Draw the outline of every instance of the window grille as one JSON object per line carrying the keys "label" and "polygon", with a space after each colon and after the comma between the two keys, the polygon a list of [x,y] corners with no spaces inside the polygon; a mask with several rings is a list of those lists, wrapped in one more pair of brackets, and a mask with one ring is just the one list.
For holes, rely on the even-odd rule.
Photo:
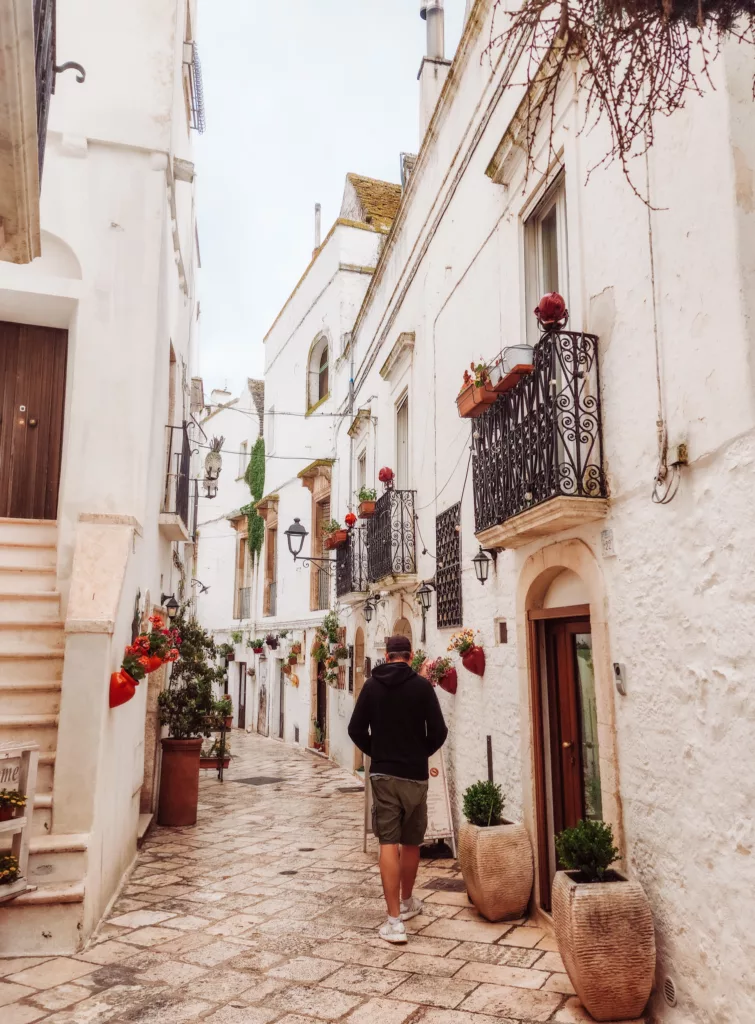
{"label": "window grille", "polygon": [[202,134],[206,131],[206,122],[201,65],[196,42],[191,42],[191,60],[189,64],[190,92],[190,127]]}
{"label": "window grille", "polygon": [[461,505],[457,503],[436,517],[436,548],[437,560],[436,577],[437,599],[437,628],[448,628],[462,625],[461,549],[461,538],[460,527]]}

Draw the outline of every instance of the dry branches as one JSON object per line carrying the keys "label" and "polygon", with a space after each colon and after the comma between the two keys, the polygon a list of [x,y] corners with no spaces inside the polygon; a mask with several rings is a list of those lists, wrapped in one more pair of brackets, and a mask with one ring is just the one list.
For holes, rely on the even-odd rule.
{"label": "dry branches", "polygon": [[526,125],[523,143],[527,156],[527,173],[533,168],[536,136],[545,119],[549,122],[549,156],[555,156],[553,145],[556,93],[575,65],[579,86],[586,94],[585,126],[593,124],[600,116],[608,120],[613,146],[591,169],[617,158],[634,192],[646,202],[633,183],[629,165],[630,158],[643,154],[654,142],[657,119],[683,107],[689,94],[702,94],[711,64],[727,36],[755,46],[755,0],[555,0],[525,0],[517,11],[504,11],[504,0],[495,0],[494,13],[508,18],[508,25],[499,35],[492,31],[487,53],[502,47],[508,55],[523,54],[527,78]]}

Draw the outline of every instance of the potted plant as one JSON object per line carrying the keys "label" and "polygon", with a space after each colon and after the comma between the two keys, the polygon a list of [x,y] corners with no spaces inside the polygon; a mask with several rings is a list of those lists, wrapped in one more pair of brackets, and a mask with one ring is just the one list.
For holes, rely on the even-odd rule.
{"label": "potted plant", "polygon": [[302,652],[302,646],[301,642],[293,642],[291,646],[291,650],[290,652],[291,656],[301,656]]}
{"label": "potted plant", "polygon": [[491,781],[479,781],[464,791],[463,810],[466,821],[461,825],[459,837],[459,859],[469,898],[483,917],[492,922],[522,917],[526,911],[532,888],[534,874],[532,850],[528,834],[523,825],[510,822],[502,817],[504,800],[500,786]]}
{"label": "potted plant", "polygon": [[375,489],[362,486],[357,494],[358,502],[359,500],[358,513],[360,519],[368,519],[374,517],[377,497],[377,493]]}
{"label": "potted plant", "polygon": [[233,645],[237,646],[241,644],[243,640],[243,632],[239,631],[232,631],[230,634],[231,641]]}
{"label": "potted plant", "polygon": [[294,665],[298,663],[298,655],[294,653],[290,653],[288,657],[288,665]]}
{"label": "potted plant", "polygon": [[287,639],[289,635],[290,630],[283,628],[285,629],[280,629],[278,635],[280,639]]}
{"label": "potted plant", "polygon": [[411,667],[414,672],[419,673],[427,660],[427,653],[419,648],[414,654],[411,663]]}
{"label": "potted plant", "polygon": [[199,775],[199,761],[203,737],[209,736],[208,717],[212,715],[217,704],[213,693],[214,683],[223,681],[224,671],[210,663],[217,657],[217,649],[213,639],[197,622],[182,611],[173,622],[181,638],[180,656],[174,666],[167,688],[158,695],[159,721],[169,729],[169,736],[161,740],[163,752],[159,799],[158,824],[172,826],[186,826],[196,824]]}
{"label": "potted plant", "polygon": [[655,938],[651,908],[642,886],[609,868],[619,855],[610,825],[600,821],[584,820],[557,835],[555,842],[558,859],[565,869],[556,873],[552,889],[552,912],[557,943],[569,977],[582,1004],[596,1021],[633,1019],[641,1016],[650,996],[656,964]]}
{"label": "potted plant", "polygon": [[200,769],[216,769],[220,767],[222,754],[222,767],[227,769],[230,765],[231,753],[230,741],[227,737],[224,743],[217,737],[206,751],[203,750],[200,757]]}
{"label": "potted plant", "polygon": [[231,729],[233,724],[233,705],[232,698],[226,694],[216,701],[213,711],[215,718],[222,720],[226,729]]}
{"label": "potted plant", "polygon": [[456,650],[461,657],[463,666],[472,673],[480,676],[484,675],[486,662],[484,650],[476,641],[477,634],[474,630],[467,628],[452,636],[448,647],[448,651]]}
{"label": "potted plant", "polygon": [[0,886],[5,885],[10,885],[18,879],[19,875],[19,863],[15,856],[8,854],[0,854]]}
{"label": "potted plant", "polygon": [[348,530],[342,528],[336,519],[331,519],[328,523],[323,526],[323,533],[325,536],[325,546],[328,550],[332,550],[342,546],[348,540]]}
{"label": "potted plant", "polygon": [[457,672],[450,659],[446,658],[437,658],[425,664],[423,673],[433,685],[437,685],[451,694],[455,694],[457,690],[458,680]]}
{"label": "potted plant", "polygon": [[277,650],[279,646],[279,640],[278,636],[272,633],[268,633],[265,639],[266,644],[270,650]]}
{"label": "potted plant", "polygon": [[247,643],[247,646],[252,649],[253,653],[258,654],[258,655],[263,653],[264,645],[265,641],[261,638],[250,639]]}
{"label": "potted plant", "polygon": [[147,632],[140,633],[126,650],[126,655],[133,655],[137,658],[144,669],[144,674],[149,674],[159,669],[164,663],[176,660],[180,643],[180,637],[175,629],[167,629],[163,618],[159,615],[152,615],[149,620],[152,628]]}
{"label": "potted plant", "polygon": [[17,816],[17,812],[22,811],[26,805],[26,798],[17,791],[9,791],[3,788],[0,792],[0,821],[7,821]]}
{"label": "potted plant", "polygon": [[322,751],[324,750],[324,732],[317,719],[313,719],[313,725],[314,737],[313,746],[315,750]]}
{"label": "potted plant", "polygon": [[523,345],[507,346],[501,354],[488,368],[491,387],[498,395],[507,392],[534,369],[534,347],[522,344]]}
{"label": "potted plant", "polygon": [[486,408],[497,400],[497,395],[491,386],[488,368],[483,362],[476,364],[472,362],[469,370],[465,370],[461,387],[457,399],[457,408],[461,418],[476,418],[482,414]]}
{"label": "potted plant", "polygon": [[235,660],[235,654],[234,647],[226,643],[218,645],[218,658],[227,662],[231,662]]}

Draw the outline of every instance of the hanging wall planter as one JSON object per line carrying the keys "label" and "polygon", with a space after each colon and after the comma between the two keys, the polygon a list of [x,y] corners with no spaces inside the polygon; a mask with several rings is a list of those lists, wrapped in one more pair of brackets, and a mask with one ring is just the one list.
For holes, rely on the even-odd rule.
{"label": "hanging wall planter", "polygon": [[467,670],[479,676],[484,676],[486,662],[484,650],[482,648],[475,646],[462,656],[462,663]]}
{"label": "hanging wall planter", "polygon": [[131,677],[127,671],[121,669],[120,671],[112,673],[110,680],[109,693],[109,707],[112,709],[120,706],[128,702],[134,697],[138,681]]}
{"label": "hanging wall planter", "polygon": [[449,651],[455,650],[461,657],[462,663],[467,670],[479,676],[484,676],[486,662],[484,650],[476,641],[478,631],[468,628],[452,635],[448,648]]}
{"label": "hanging wall planter", "polygon": [[437,658],[430,662],[426,662],[422,667],[422,673],[433,685],[437,685],[447,692],[453,695],[457,692],[458,680],[457,672],[450,659],[446,658]]}
{"label": "hanging wall planter", "polygon": [[325,547],[329,550],[333,550],[341,547],[346,544],[348,537],[348,530],[344,529],[338,529],[329,534],[326,538],[325,543]]}

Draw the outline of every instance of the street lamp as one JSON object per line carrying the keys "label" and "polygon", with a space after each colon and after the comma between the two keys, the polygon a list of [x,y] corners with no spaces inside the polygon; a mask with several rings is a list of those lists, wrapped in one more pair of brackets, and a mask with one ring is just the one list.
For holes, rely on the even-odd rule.
{"label": "street lamp", "polygon": [[306,536],[308,535],[308,531],[302,526],[299,518],[295,518],[293,524],[284,532],[287,538],[289,549],[295,560],[300,556]]}
{"label": "street lamp", "polygon": [[374,610],[374,606],[369,599],[365,604],[363,610],[365,619],[367,623],[370,623],[372,619]]}
{"label": "street lamp", "polygon": [[426,643],[426,622],[427,612],[430,610],[432,602],[432,591],[437,589],[434,581],[430,580],[422,581],[422,583],[416,594],[420,603],[422,615],[422,625],[421,642]]}
{"label": "street lamp", "polygon": [[166,610],[169,619],[173,619],[177,614],[180,607],[174,595],[169,595],[161,594],[161,604]]}
{"label": "street lamp", "polygon": [[216,478],[206,477],[204,481],[204,485],[207,498],[211,500],[217,496],[218,486]]}
{"label": "street lamp", "polygon": [[492,555],[492,560],[494,564],[497,557],[497,551],[493,550],[489,552],[480,547],[478,554],[472,560],[474,566],[476,577],[481,584],[485,584],[489,576],[491,560],[488,554]]}

